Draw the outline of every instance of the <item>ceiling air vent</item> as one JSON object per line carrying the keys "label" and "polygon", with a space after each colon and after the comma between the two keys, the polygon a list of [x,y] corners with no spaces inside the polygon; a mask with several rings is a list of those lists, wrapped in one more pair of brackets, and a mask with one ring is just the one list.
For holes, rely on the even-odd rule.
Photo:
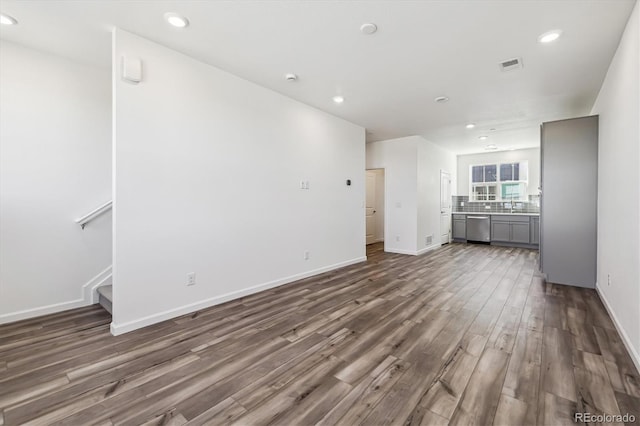
{"label": "ceiling air vent", "polygon": [[521,58],[513,58],[501,62],[499,65],[501,70],[504,71],[508,71],[516,69],[522,68],[522,62]]}

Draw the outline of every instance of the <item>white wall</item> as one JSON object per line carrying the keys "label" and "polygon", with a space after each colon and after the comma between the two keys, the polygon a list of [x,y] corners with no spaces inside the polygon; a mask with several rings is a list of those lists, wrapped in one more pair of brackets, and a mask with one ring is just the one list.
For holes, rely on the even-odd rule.
{"label": "white wall", "polygon": [[[449,172],[452,180],[451,188],[452,195],[456,195],[456,155],[452,152],[448,151],[429,141],[423,139],[417,142],[418,152],[418,203],[417,248],[418,252],[441,246],[441,236],[440,175],[441,170]],[[432,236],[432,244],[426,244],[426,236]]]}
{"label": "white wall", "polygon": [[[456,158],[454,154],[441,148],[419,136],[412,136],[403,138],[367,143],[367,169],[378,168],[385,168],[385,251],[406,254],[417,254],[440,245],[440,170],[446,170],[451,173],[453,180],[452,190],[455,195]],[[427,247],[425,240],[426,235],[433,235],[433,244]]]}
{"label": "white wall", "polygon": [[[640,369],[640,178],[638,166],[640,162],[640,8],[637,2],[634,9],[593,108],[592,113],[599,114],[598,219],[597,288],[619,325],[628,345],[634,353],[636,363]],[[612,281],[608,285],[608,275]]]}
{"label": "white wall", "polygon": [[[319,272],[365,260],[364,198],[365,194],[365,134],[364,129],[202,63],[184,55],[118,29],[114,35],[114,58],[118,61],[124,53],[142,58],[144,80],[138,85],[127,84],[114,75],[115,116],[114,273],[114,319],[111,330],[117,334]],[[196,272],[196,286],[186,287],[187,273]],[[309,181],[310,189],[300,190],[300,180]],[[310,251],[310,260],[304,260],[304,251]]]}
{"label": "white wall", "polygon": [[110,213],[90,223],[83,232],[73,219],[111,199],[111,92],[109,72],[2,41],[0,45],[0,322],[7,322],[80,306],[87,303],[82,297],[82,287],[111,264],[111,222]]}
{"label": "white wall", "polygon": [[522,161],[528,161],[529,177],[527,188],[528,195],[538,195],[540,183],[540,148],[531,148],[529,149],[521,149],[510,151],[505,151],[464,155],[457,156],[457,195],[462,196],[469,196],[469,169],[471,165],[498,163],[504,163]]}
{"label": "white wall", "polygon": [[417,143],[423,139],[417,136],[368,143],[366,147],[366,169],[385,168],[385,234],[384,251],[406,254],[416,254],[417,250],[416,240],[417,230]]}

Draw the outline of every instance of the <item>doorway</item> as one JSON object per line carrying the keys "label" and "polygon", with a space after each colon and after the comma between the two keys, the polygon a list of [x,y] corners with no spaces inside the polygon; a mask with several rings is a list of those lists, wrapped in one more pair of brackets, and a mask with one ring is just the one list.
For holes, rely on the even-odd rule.
{"label": "doorway", "polygon": [[449,244],[451,237],[451,183],[451,178],[450,173],[443,170],[440,171],[440,228],[441,231],[440,244]]}
{"label": "doorway", "polygon": [[385,176],[384,169],[371,169],[366,171],[366,199],[365,203],[366,227],[366,243],[367,245],[384,241],[384,216]]}

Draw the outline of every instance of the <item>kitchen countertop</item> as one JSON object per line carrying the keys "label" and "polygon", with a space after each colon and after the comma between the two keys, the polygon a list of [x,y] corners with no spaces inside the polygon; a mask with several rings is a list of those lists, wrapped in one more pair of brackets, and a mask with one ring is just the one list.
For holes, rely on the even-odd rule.
{"label": "kitchen countertop", "polygon": [[524,213],[492,212],[452,212],[452,214],[478,215],[503,215],[524,216],[538,216],[541,214],[537,213]]}

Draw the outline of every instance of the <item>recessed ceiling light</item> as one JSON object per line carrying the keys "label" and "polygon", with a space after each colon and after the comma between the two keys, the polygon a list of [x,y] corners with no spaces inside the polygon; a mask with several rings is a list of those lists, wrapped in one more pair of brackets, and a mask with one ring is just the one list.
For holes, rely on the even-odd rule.
{"label": "recessed ceiling light", "polygon": [[8,15],[4,14],[0,14],[0,24],[7,25],[15,25],[19,22],[16,19]]}
{"label": "recessed ceiling light", "polygon": [[488,139],[488,136],[484,135],[480,136],[477,138],[480,140],[484,140]]}
{"label": "recessed ceiling light", "polygon": [[496,145],[487,145],[485,148],[485,150],[496,150],[498,149]]}
{"label": "recessed ceiling light", "polygon": [[472,129],[476,126],[474,125],[476,124],[470,123],[465,126],[468,129]]}
{"label": "recessed ceiling light", "polygon": [[444,103],[449,101],[449,98],[445,96],[440,96],[438,97],[437,97],[433,100],[437,103]]}
{"label": "recessed ceiling light", "polygon": [[364,23],[360,28],[360,30],[363,34],[368,35],[374,34],[377,30],[377,25],[373,23]]}
{"label": "recessed ceiling light", "polygon": [[189,25],[189,21],[187,18],[175,13],[165,13],[164,17],[170,25],[180,28],[184,28],[188,26]]}
{"label": "recessed ceiling light", "polygon": [[332,98],[335,103],[340,104],[344,102],[344,97],[339,95],[337,95]]}
{"label": "recessed ceiling light", "polygon": [[287,73],[285,76],[286,81],[293,82],[295,82],[296,81],[298,77],[296,74],[292,73]]}
{"label": "recessed ceiling light", "polygon": [[561,30],[551,30],[553,31],[549,31],[542,34],[538,37],[538,41],[541,43],[548,43],[552,42],[556,40],[561,36],[562,32]]}

